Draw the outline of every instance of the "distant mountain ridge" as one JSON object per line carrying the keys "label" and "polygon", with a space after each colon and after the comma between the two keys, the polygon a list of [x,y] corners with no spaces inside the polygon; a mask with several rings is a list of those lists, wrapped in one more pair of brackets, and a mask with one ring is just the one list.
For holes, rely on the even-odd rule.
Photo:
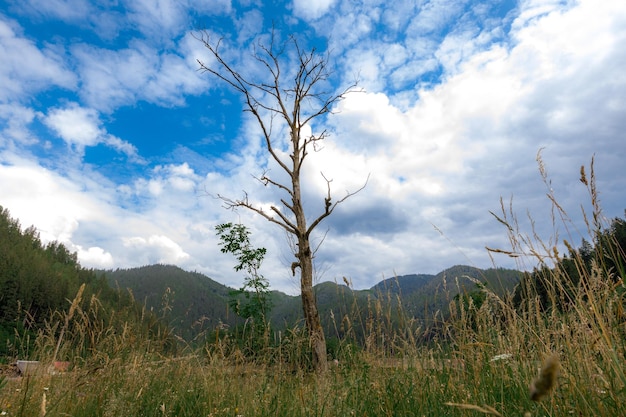
{"label": "distant mountain ridge", "polygon": [[136,301],[155,312],[178,331],[183,338],[188,339],[206,328],[213,328],[223,323],[231,325],[236,324],[236,317],[228,308],[229,293],[231,289],[202,274],[195,272],[189,272],[175,266],[158,264],[136,268],[102,271],[106,276],[110,286],[131,292]]}
{"label": "distant mountain ridge", "polygon": [[[470,292],[476,289],[477,281],[499,294],[512,290],[521,278],[522,272],[506,269],[483,269],[458,264],[435,275],[427,274],[414,274],[399,276],[383,280],[369,289],[355,290],[345,285],[332,282],[322,282],[314,287],[322,321],[327,329],[332,328],[337,320],[351,314],[351,310],[366,311],[374,301],[401,303],[406,313],[414,319],[423,319],[446,306],[449,301],[460,292]],[[151,265],[137,268],[103,271],[111,286],[127,290],[132,293],[135,299],[165,319],[183,338],[190,340],[203,331],[210,331],[218,326],[233,326],[242,321],[229,309],[230,293],[232,289],[200,273],[185,271],[178,267],[170,265]],[[270,319],[274,328],[291,327],[302,319],[300,296],[289,295],[274,290],[271,294],[273,306]]]}

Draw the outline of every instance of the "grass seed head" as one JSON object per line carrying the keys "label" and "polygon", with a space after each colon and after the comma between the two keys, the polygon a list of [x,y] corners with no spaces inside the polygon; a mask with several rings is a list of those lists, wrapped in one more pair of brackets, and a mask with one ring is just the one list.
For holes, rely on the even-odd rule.
{"label": "grass seed head", "polygon": [[530,385],[530,398],[534,401],[540,401],[549,394],[555,385],[558,376],[560,365],[558,355],[554,354],[546,358],[538,376]]}

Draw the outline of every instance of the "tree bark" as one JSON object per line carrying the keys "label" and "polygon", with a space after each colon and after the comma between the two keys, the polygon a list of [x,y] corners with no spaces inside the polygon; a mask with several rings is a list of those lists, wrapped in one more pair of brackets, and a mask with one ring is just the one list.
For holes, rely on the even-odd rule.
{"label": "tree bark", "polygon": [[315,370],[319,372],[324,372],[327,368],[327,351],[325,338],[316,302],[313,286],[313,270],[312,253],[307,239],[299,239],[299,251],[297,255],[300,264],[301,274],[300,280],[302,304],[305,321],[309,333],[312,352],[312,363]]}
{"label": "tree bark", "polygon": [[300,283],[302,304],[305,321],[309,335],[312,352],[312,366],[318,372],[324,372],[327,368],[327,347],[313,288],[313,277],[314,273],[313,262],[313,253],[311,249],[309,236],[310,230],[307,224],[306,217],[301,197],[301,185],[300,181],[301,165],[306,155],[306,142],[302,142],[297,119],[291,126],[291,135],[293,150],[291,157],[293,165],[292,172],[292,211],[296,219],[296,232],[298,249],[295,255],[298,260],[300,271]]}

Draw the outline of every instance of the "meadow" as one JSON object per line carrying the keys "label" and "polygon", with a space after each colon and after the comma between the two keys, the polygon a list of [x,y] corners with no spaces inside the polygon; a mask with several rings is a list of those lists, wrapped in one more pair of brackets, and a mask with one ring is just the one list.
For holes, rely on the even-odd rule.
{"label": "meadow", "polygon": [[[53,313],[47,328],[38,334],[29,357],[43,364],[37,372],[23,377],[0,376],[0,416],[244,416],[326,417],[341,416],[626,416],[626,329],[624,271],[605,259],[625,259],[618,245],[604,246],[605,252],[589,260],[583,252],[573,250],[566,256],[559,253],[560,246],[572,247],[568,240],[559,238],[556,230],[567,231],[573,224],[551,195],[556,235],[547,242],[539,239],[534,230],[522,231],[511,207],[502,203],[502,212],[494,216],[509,236],[511,248],[491,249],[533,267],[532,279],[522,280],[524,298],[515,301],[512,294],[500,296],[483,287],[464,297],[449,297],[447,311],[434,313],[435,331],[404,316],[401,304],[384,305],[374,299],[367,310],[354,311],[350,318],[336,318],[338,326],[348,327],[332,351],[331,366],[327,372],[316,373],[309,370],[307,336],[299,325],[279,334],[252,334],[255,349],[253,353],[224,330],[200,345],[173,344],[169,333],[147,335],[131,323],[113,329],[111,317],[103,317],[95,296],[82,308],[79,293],[69,311]],[[581,178],[589,189],[591,212],[583,213],[592,243],[606,230],[593,181],[581,173]],[[66,372],[49,372],[46,366],[61,356],[72,363]],[[360,326],[366,340],[351,340],[350,326]],[[574,269],[580,278],[573,284],[567,274]],[[446,286],[456,286],[452,279]]]}

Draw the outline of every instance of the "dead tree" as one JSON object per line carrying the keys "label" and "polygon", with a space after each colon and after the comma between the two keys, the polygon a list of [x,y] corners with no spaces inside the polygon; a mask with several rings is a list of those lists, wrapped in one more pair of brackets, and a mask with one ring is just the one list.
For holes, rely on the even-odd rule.
{"label": "dead tree", "polygon": [[[325,338],[313,290],[313,279],[314,271],[313,260],[315,252],[311,245],[311,233],[338,205],[366,186],[335,201],[331,195],[330,181],[324,177],[327,185],[327,194],[319,197],[323,202],[320,212],[314,217],[307,217],[302,198],[301,180],[303,165],[309,152],[317,150],[317,146],[326,136],[326,131],[308,136],[303,136],[302,129],[314,119],[330,113],[334,104],[355,88],[355,83],[338,94],[323,91],[323,86],[329,79],[328,57],[317,55],[315,48],[308,52],[303,50],[293,36],[277,50],[273,38],[269,45],[258,44],[252,56],[263,66],[267,78],[263,81],[251,80],[225,60],[220,51],[220,41],[212,42],[206,32],[200,39],[214,60],[211,66],[198,59],[200,70],[211,74],[224,82],[242,96],[244,101],[244,111],[249,112],[259,124],[269,159],[273,160],[287,175],[288,180],[283,182],[274,179],[266,172],[257,178],[266,186],[277,188],[285,197],[280,199],[280,205],[273,205],[268,212],[250,202],[247,193],[239,200],[220,195],[227,208],[235,209],[241,207],[251,210],[284,229],[296,244],[294,248],[295,261],[291,265],[292,275],[300,270],[300,285],[303,311],[312,349],[313,368],[321,372],[327,368],[327,355]],[[289,158],[281,157],[280,142],[272,131],[272,124],[276,117],[281,118],[286,125],[289,137]],[[296,62],[286,62],[286,51],[295,52]],[[296,71],[283,72],[283,68],[292,68]],[[313,219],[309,225],[306,218]]]}

